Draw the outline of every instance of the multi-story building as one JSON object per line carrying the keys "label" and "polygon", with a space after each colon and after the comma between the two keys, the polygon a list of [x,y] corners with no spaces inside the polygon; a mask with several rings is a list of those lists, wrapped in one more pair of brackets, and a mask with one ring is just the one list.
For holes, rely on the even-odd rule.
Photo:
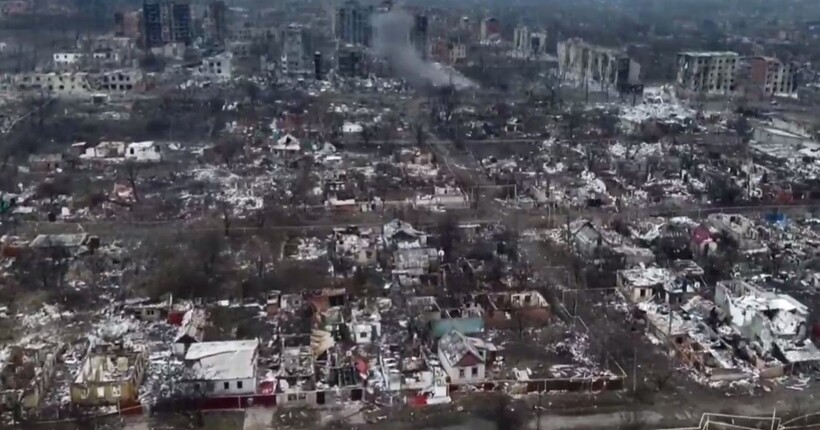
{"label": "multi-story building", "polygon": [[227,7],[224,1],[220,0],[216,0],[209,4],[207,10],[207,15],[205,21],[205,32],[209,40],[218,43],[224,43],[228,35],[227,20]]}
{"label": "multi-story building", "polygon": [[431,53],[433,60],[443,64],[452,65],[457,63],[462,60],[466,59],[467,55],[467,49],[465,44],[456,39],[449,40],[444,38],[439,38],[433,41],[431,49]]}
{"label": "multi-story building", "polygon": [[147,48],[162,46],[169,43],[178,43],[191,44],[191,8],[188,0],[144,0],[143,7],[143,20],[145,44]]}
{"label": "multi-story building", "polygon": [[678,68],[677,75],[677,85],[682,90],[695,93],[728,93],[736,90],[736,79],[740,56],[734,52],[683,52],[678,54],[677,59]]}
{"label": "multi-story building", "polygon": [[16,75],[14,84],[17,89],[23,91],[38,91],[50,94],[55,97],[65,97],[84,96],[89,94],[92,89],[89,83],[87,73],[32,73]]}
{"label": "multi-story building", "polygon": [[773,57],[764,57],[750,57],[745,60],[747,72],[745,78],[745,82],[748,86],[747,90],[753,93],[769,97],[776,95],[788,95],[795,94],[797,90],[797,68],[790,63],[785,63]]}
{"label": "multi-story building", "polygon": [[545,53],[546,45],[546,34],[542,32],[533,32],[526,26],[517,26],[514,31],[514,47],[513,56],[520,58],[529,58],[536,57]]}
{"label": "multi-story building", "polygon": [[283,32],[283,45],[281,63],[282,69],[282,73],[289,76],[297,76],[305,73],[309,70],[306,52],[310,51],[307,35],[304,27],[296,24],[289,24]]}
{"label": "multi-story building", "polygon": [[480,27],[480,42],[488,42],[494,39],[500,38],[501,30],[501,25],[499,19],[491,17],[482,20]]}
{"label": "multi-story building", "polygon": [[144,77],[143,73],[138,69],[121,69],[102,72],[92,77],[93,82],[98,90],[103,91],[128,92],[134,90],[141,90],[145,88]]}
{"label": "multi-story building", "polygon": [[226,80],[232,78],[233,66],[233,60],[231,52],[223,52],[223,53],[209,57],[203,58],[198,69],[199,72],[205,76],[216,79]]}
{"label": "multi-story building", "polygon": [[530,51],[530,38],[529,36],[530,32],[528,26],[519,26],[514,29],[514,49],[516,54],[526,53]]}
{"label": "multi-story building", "polygon": [[127,12],[118,12],[114,14],[115,28],[115,35],[119,37],[125,37],[138,39],[141,34],[141,23],[142,15],[138,9],[137,11]]}
{"label": "multi-story building", "polygon": [[411,32],[410,39],[412,44],[425,60],[428,56],[428,19],[426,15],[416,14],[414,17],[414,24]]}
{"label": "multi-story building", "polygon": [[640,65],[621,50],[592,45],[587,43],[580,39],[570,39],[558,43],[559,72],[564,79],[586,87],[595,87],[604,91],[615,90],[623,90],[629,87],[640,83]]}
{"label": "multi-story building", "polygon": [[374,12],[373,6],[363,6],[356,0],[348,0],[338,9],[335,24],[336,35],[339,40],[346,43],[369,46],[373,32],[371,18]]}
{"label": "multi-story building", "polygon": [[364,77],[367,75],[366,66],[366,58],[363,50],[361,47],[350,44],[347,44],[338,48],[336,57],[337,59],[337,73],[342,76],[347,77]]}

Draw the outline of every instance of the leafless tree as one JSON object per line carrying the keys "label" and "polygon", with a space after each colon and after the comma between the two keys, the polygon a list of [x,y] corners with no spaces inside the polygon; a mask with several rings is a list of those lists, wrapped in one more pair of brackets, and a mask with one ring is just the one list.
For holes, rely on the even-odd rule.
{"label": "leafless tree", "polygon": [[232,136],[221,138],[214,146],[214,151],[228,168],[231,168],[235,160],[242,152],[243,148],[243,144],[241,140]]}
{"label": "leafless tree", "polygon": [[139,203],[141,198],[137,184],[142,166],[138,163],[133,161],[126,161],[120,166],[121,175],[128,183],[132,190],[134,201]]}
{"label": "leafless tree", "polygon": [[44,198],[49,200],[49,204],[53,205],[57,198],[61,196],[70,195],[71,193],[71,181],[66,177],[61,177],[63,178],[49,179],[42,182],[37,186],[35,193],[38,198]]}
{"label": "leafless tree", "polygon": [[222,201],[220,204],[224,235],[226,237],[230,237],[230,231],[232,219],[232,208],[230,203],[226,201]]}
{"label": "leafless tree", "polygon": [[362,141],[362,142],[365,146],[369,146],[374,136],[374,133],[372,128],[368,125],[363,125],[360,133],[360,137]]}

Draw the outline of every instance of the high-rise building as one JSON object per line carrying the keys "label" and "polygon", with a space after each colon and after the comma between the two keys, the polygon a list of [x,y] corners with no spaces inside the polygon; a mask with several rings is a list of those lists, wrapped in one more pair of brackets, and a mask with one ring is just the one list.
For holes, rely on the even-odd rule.
{"label": "high-rise building", "polygon": [[546,34],[542,32],[533,32],[526,26],[517,26],[514,31],[514,49],[513,53],[515,57],[522,58],[529,58],[536,57],[545,53],[546,47]]}
{"label": "high-rise building", "polygon": [[115,30],[115,35],[122,37],[139,38],[141,31],[141,25],[142,15],[139,10],[131,12],[117,12],[114,14]]}
{"label": "high-rise building", "polygon": [[372,33],[372,25],[371,20],[374,10],[374,6],[363,6],[356,0],[348,0],[337,10],[336,23],[336,35],[338,39],[345,43],[368,46],[370,45]]}
{"label": "high-rise building", "polygon": [[530,32],[528,26],[519,26],[514,29],[514,50],[517,56],[528,56],[528,54],[531,50],[531,45]]}
{"label": "high-rise building", "polygon": [[180,43],[191,44],[191,8],[188,0],[144,0],[143,7],[143,19],[145,43],[147,48],[162,46],[168,43]]}
{"label": "high-rise building", "polygon": [[367,73],[366,68],[366,58],[362,48],[351,44],[347,44],[339,47],[337,51],[337,72],[340,76],[347,77],[366,77]]}
{"label": "high-rise building", "polygon": [[283,40],[282,59],[281,65],[283,74],[290,76],[298,76],[309,72],[309,69],[307,56],[309,51],[309,42],[305,27],[297,24],[290,24],[284,29],[282,40]]}
{"label": "high-rise building", "polygon": [[211,2],[208,6],[206,19],[205,22],[205,28],[208,39],[217,43],[224,43],[228,35],[227,20],[227,8],[225,2],[221,0],[217,0]]}
{"label": "high-rise building", "polygon": [[314,77],[317,80],[323,80],[324,76],[323,69],[323,63],[322,56],[321,52],[317,51],[313,55]]}
{"label": "high-rise building", "polygon": [[491,40],[500,38],[501,30],[501,25],[498,19],[493,17],[485,18],[481,23],[480,30],[480,42],[487,42]]}
{"label": "high-rise building", "polygon": [[736,90],[736,77],[739,64],[739,55],[734,52],[683,52],[678,54],[677,59],[678,68],[677,75],[677,84],[682,90],[697,93],[728,93]]}
{"label": "high-rise building", "polygon": [[414,24],[411,32],[410,39],[412,44],[425,60],[428,56],[428,20],[427,16],[420,14],[416,14],[414,17]]}

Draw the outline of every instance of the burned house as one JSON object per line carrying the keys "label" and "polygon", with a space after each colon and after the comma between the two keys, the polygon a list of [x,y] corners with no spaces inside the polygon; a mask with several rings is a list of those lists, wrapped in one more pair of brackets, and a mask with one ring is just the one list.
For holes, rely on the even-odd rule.
{"label": "burned house", "polygon": [[85,234],[40,234],[31,241],[28,246],[32,251],[49,255],[54,255],[69,256],[87,254],[91,253],[99,247],[100,241],[98,237]]}
{"label": "burned house", "polygon": [[377,242],[376,237],[372,229],[361,229],[357,227],[349,227],[347,228],[338,228],[334,229],[331,239],[331,250],[333,258],[339,261],[347,261],[357,265],[366,266],[371,265],[376,263],[378,255],[376,246]]}
{"label": "burned house", "polygon": [[14,345],[0,351],[0,410],[11,410],[19,406],[25,409],[36,408],[40,403],[42,398],[51,384],[55,369],[56,360],[62,348],[53,344],[42,342],[35,342],[25,345]]}
{"label": "burned house", "polygon": [[738,214],[712,214],[708,216],[707,221],[708,225],[722,235],[738,248],[742,252],[750,254],[766,251],[765,246],[760,242],[759,233],[753,221],[742,215]]}
{"label": "burned house", "polygon": [[382,227],[382,238],[383,246],[388,249],[417,248],[426,246],[427,240],[427,234],[414,228],[410,223],[396,219],[389,222]]}
{"label": "burned house", "polygon": [[437,304],[432,304],[427,312],[421,315],[425,319],[429,329],[430,336],[435,339],[440,338],[450,332],[455,331],[463,334],[470,335],[482,333],[485,328],[485,323],[482,310],[477,303],[472,302],[458,306],[443,308],[439,308]]}
{"label": "burned house", "polygon": [[665,286],[674,280],[674,273],[669,269],[654,267],[647,268],[636,268],[617,271],[617,285],[620,290],[629,301],[636,303],[649,300],[662,291],[665,291]]}
{"label": "burned house", "polygon": [[33,154],[29,156],[29,169],[34,172],[52,172],[66,167],[68,163],[63,154]]}
{"label": "burned house", "polygon": [[127,348],[120,344],[100,343],[90,347],[86,358],[70,387],[71,400],[74,404],[84,406],[97,406],[132,404],[138,402],[138,391],[144,377],[147,364],[146,353],[141,350]]}
{"label": "burned house", "polygon": [[185,356],[190,346],[196,343],[202,342],[204,339],[208,316],[204,309],[190,309],[185,313],[177,334],[173,342],[173,351],[176,356],[181,358]]}
{"label": "burned house", "polygon": [[549,304],[543,296],[538,291],[521,291],[519,292],[489,293],[476,295],[476,300],[482,306],[485,325],[488,329],[521,329],[533,327],[542,327],[548,324],[552,317]]}
{"label": "burned house", "polygon": [[768,290],[739,280],[718,282],[715,294],[715,304],[725,315],[729,325],[743,338],[750,342],[750,353],[752,361],[757,367],[761,367],[763,362],[771,361],[770,356],[787,365],[820,364],[820,350],[810,341],[809,308],[789,295]]}
{"label": "burned house", "polygon": [[438,271],[439,265],[439,255],[437,250],[433,248],[402,248],[393,252],[393,273],[397,275],[400,274],[407,276],[420,276]]}
{"label": "burned house", "polygon": [[277,405],[288,407],[333,405],[349,400],[358,401],[364,398],[364,382],[368,373],[368,364],[360,359],[350,359],[337,349],[331,333],[315,329],[310,336],[292,335],[282,337],[279,353],[279,361],[271,367],[273,373],[270,389],[275,396]]}
{"label": "burned house", "polygon": [[302,309],[305,303],[304,298],[301,294],[284,294],[279,291],[276,290],[268,292],[266,299],[266,312],[269,317],[275,317],[280,311],[287,312],[294,312]]}

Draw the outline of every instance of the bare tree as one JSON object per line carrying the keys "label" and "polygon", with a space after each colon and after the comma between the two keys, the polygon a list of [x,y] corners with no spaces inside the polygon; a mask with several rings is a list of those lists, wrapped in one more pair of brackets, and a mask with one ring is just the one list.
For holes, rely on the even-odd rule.
{"label": "bare tree", "polygon": [[374,133],[372,129],[369,125],[363,125],[360,133],[360,137],[362,141],[362,142],[365,146],[369,146],[374,136]]}
{"label": "bare tree", "polygon": [[128,183],[132,190],[133,196],[135,202],[140,202],[140,195],[137,184],[138,182],[140,171],[142,167],[139,163],[132,161],[127,161],[122,164],[120,169],[121,175]]}
{"label": "bare tree", "polygon": [[243,144],[241,140],[232,136],[231,136],[220,139],[214,146],[214,151],[220,158],[223,163],[229,168],[231,168],[235,160],[241,153],[243,149]]}
{"label": "bare tree", "polygon": [[420,148],[423,147],[426,142],[426,132],[423,124],[420,120],[413,123],[413,129],[415,140],[416,146]]}
{"label": "bare tree", "polygon": [[71,181],[67,178],[63,177],[63,178],[50,179],[42,182],[37,186],[35,193],[38,198],[44,198],[49,200],[49,204],[53,205],[57,198],[61,196],[70,195],[71,193]]}
{"label": "bare tree", "polygon": [[230,203],[226,201],[220,202],[222,219],[224,236],[226,237],[230,237],[231,219],[232,212],[232,208]]}

